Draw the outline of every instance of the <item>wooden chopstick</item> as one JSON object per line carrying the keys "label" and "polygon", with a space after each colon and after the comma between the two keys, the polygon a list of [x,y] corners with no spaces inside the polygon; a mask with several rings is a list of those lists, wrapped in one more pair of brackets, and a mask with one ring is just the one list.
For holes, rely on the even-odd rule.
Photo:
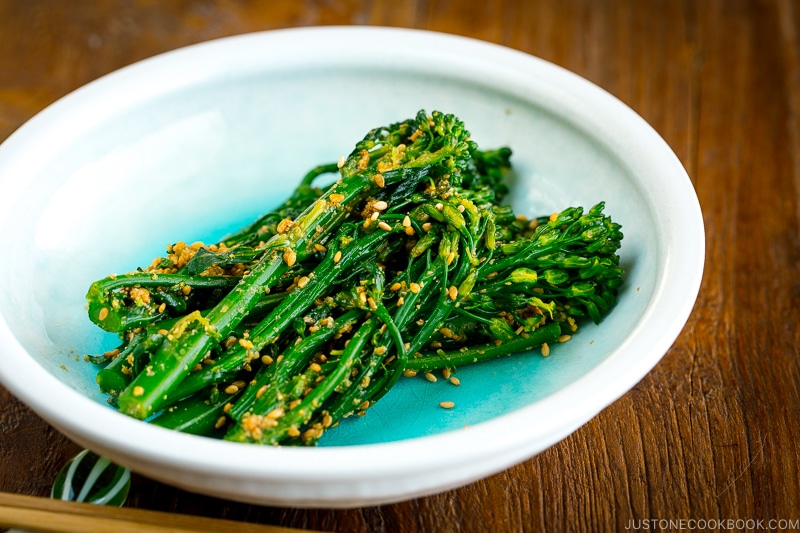
{"label": "wooden chopstick", "polygon": [[85,533],[89,532],[140,533],[226,532],[247,533],[308,533],[310,531],[277,526],[253,524],[219,519],[137,509],[111,507],[63,501],[37,497],[12,494],[0,492],[0,526],[6,527],[21,528],[31,532],[54,533]]}

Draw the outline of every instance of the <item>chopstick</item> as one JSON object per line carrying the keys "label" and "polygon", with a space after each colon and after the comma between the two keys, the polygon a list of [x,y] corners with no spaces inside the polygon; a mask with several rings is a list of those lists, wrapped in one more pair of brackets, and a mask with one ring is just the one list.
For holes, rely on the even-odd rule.
{"label": "chopstick", "polygon": [[0,526],[6,527],[23,528],[31,532],[54,533],[85,533],[89,532],[142,533],[225,532],[248,533],[306,533],[310,531],[276,526],[254,524],[227,520],[129,508],[120,508],[56,500],[45,498],[4,493],[0,492]]}

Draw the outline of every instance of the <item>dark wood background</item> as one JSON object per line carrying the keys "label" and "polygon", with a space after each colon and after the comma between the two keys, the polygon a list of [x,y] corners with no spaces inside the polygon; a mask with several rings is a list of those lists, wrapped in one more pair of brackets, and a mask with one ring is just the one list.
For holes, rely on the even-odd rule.
{"label": "dark wood background", "polygon": [[[800,2],[789,0],[499,0],[495,1],[281,0],[260,1],[188,0],[0,0],[0,141],[49,103],[95,78],[133,62],[180,46],[238,33],[297,26],[338,24],[402,26],[461,34],[513,47],[566,67],[610,91],[648,120],[673,148],[691,176],[703,208],[707,234],[706,270],[698,301],[688,325],[659,365],[636,387],[567,439],[520,465],[460,489],[399,504],[351,510],[300,510],[246,505],[188,493],[136,476],[128,506],[330,531],[369,532],[624,530],[635,519],[800,519],[800,363],[800,241]],[[0,387],[0,491],[47,496],[54,474],[78,449]]]}

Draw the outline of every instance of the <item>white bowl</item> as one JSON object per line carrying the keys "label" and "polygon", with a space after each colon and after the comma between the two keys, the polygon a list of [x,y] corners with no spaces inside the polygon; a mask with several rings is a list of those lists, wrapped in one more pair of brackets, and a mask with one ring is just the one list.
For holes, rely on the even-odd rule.
{"label": "white bowl", "polygon": [[[227,38],[178,50],[126,67],[68,95],[25,124],[0,147],[0,242],[5,254],[0,266],[0,379],[7,388],[70,439],[140,473],[189,490],[246,502],[292,506],[351,507],[387,503],[457,487],[517,464],[561,440],[635,385],[662,357],[686,323],[700,286],[704,256],[703,223],[695,192],[681,164],[658,134],[628,107],[589,82],[552,64],[510,49],[465,38],[410,30],[356,27],[279,30]],[[598,328],[588,324],[571,342],[555,347],[552,356],[522,355],[459,370],[462,387],[404,379],[362,419],[341,426],[314,449],[249,446],[171,432],[121,415],[108,406],[94,384],[95,368],[80,357],[113,346],[115,336],[102,333],[86,319],[84,295],[91,281],[149,263],[171,241],[215,240],[283,200],[300,177],[315,164],[334,161],[374,126],[409,118],[422,108],[457,114],[483,148],[507,145],[514,149],[514,208],[528,215],[546,214],[573,205],[590,206],[605,200],[607,213],[623,225],[622,264],[628,273],[616,308]],[[457,408],[445,411],[437,406],[441,399],[455,400]]]}

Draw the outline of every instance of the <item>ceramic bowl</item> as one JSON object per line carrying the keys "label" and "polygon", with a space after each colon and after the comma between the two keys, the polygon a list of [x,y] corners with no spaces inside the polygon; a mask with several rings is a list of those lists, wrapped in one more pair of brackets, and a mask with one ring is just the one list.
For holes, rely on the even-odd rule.
{"label": "ceramic bowl", "polygon": [[[641,117],[602,89],[557,66],[511,49],[461,37],[410,30],[360,27],[325,27],[275,31],[231,37],[170,52],[129,66],[95,81],[56,102],[20,128],[0,146],[0,241],[4,253],[0,268],[0,378],[4,386],[70,439],[140,473],[187,490],[246,502],[291,506],[351,507],[388,503],[458,487],[520,463],[569,435],[636,384],[657,363],[678,336],[693,307],[701,279],[704,256],[703,220],[692,184],[671,149]],[[531,216],[606,201],[606,212],[623,226],[622,262],[627,274],[616,308],[600,326],[587,325],[568,343],[557,345],[547,359],[535,352],[459,369],[461,387],[405,378],[364,417],[339,425],[316,448],[258,447],[175,433],[126,417],[110,407],[95,385],[95,368],[82,357],[115,346],[116,336],[102,333],[87,320],[84,295],[93,280],[148,264],[172,241],[214,241],[282,201],[307,169],[345,154],[371,127],[412,117],[420,108],[459,115],[483,149],[507,144],[514,151],[511,201],[518,212]],[[437,405],[446,399],[457,407],[446,411]]]}

